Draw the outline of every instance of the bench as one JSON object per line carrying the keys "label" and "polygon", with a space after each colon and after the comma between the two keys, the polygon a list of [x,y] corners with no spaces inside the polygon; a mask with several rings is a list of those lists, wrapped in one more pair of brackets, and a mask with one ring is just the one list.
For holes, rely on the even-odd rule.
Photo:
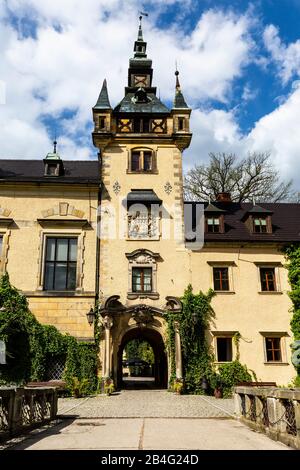
{"label": "bench", "polygon": [[60,391],[65,390],[66,386],[66,382],[62,380],[50,380],[52,381],[38,382],[30,382],[26,384],[26,387],[32,388],[45,387],[45,388],[52,387],[57,389],[57,391]]}

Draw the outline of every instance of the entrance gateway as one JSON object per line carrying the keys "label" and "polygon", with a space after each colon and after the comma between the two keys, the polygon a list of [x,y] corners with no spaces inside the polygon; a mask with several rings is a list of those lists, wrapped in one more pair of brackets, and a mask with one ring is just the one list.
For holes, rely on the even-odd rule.
{"label": "entrance gateway", "polygon": [[[112,377],[118,389],[123,388],[122,371],[122,359],[124,349],[128,342],[137,339],[148,341],[153,350],[155,360],[154,367],[154,375],[155,387],[160,388],[167,388],[171,371],[170,370],[170,359],[166,345],[166,338],[167,324],[165,316],[168,311],[175,313],[179,313],[182,308],[181,301],[173,297],[167,297],[164,310],[145,304],[140,304],[129,307],[123,306],[119,299],[119,296],[112,296],[106,302],[104,308],[99,311],[103,317],[104,335],[103,349],[102,353],[103,361],[102,367],[103,371],[103,377]],[[182,378],[182,365],[180,339],[179,335],[178,326],[175,321],[175,351],[176,373],[176,378]]]}

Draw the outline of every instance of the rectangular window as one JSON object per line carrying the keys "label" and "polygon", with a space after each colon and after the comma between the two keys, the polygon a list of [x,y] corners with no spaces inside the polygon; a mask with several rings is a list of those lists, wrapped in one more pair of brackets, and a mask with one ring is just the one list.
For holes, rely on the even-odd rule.
{"label": "rectangular window", "polygon": [[140,152],[132,152],[131,165],[131,171],[140,171],[140,164],[141,156]]}
{"label": "rectangular window", "polygon": [[281,338],[279,337],[266,337],[265,339],[266,355],[267,362],[282,362],[281,345]]}
{"label": "rectangular window", "polygon": [[148,118],[135,118],[134,121],[134,133],[149,133],[150,131],[150,119]]}
{"label": "rectangular window", "polygon": [[180,131],[184,130],[184,126],[185,120],[183,117],[179,117],[178,120],[178,130]]}
{"label": "rectangular window", "polygon": [[71,291],[76,289],[76,277],[77,255],[77,245],[78,243],[77,238],[57,238],[47,237],[46,242],[45,268],[44,287],[45,290],[49,290],[60,291],[69,290]]}
{"label": "rectangular window", "polygon": [[102,131],[103,130],[106,128],[106,121],[105,117],[99,117],[99,127]]}
{"label": "rectangular window", "polygon": [[136,268],[132,268],[132,292],[152,292],[152,268],[142,268],[134,267]]}
{"label": "rectangular window", "polygon": [[228,267],[221,267],[223,268],[218,267],[214,267],[213,269],[214,285],[214,290],[219,291],[229,291],[229,272]]}
{"label": "rectangular window", "polygon": [[263,291],[276,291],[276,283],[275,272],[275,268],[260,268],[261,289]]}
{"label": "rectangular window", "polygon": [[225,338],[227,337],[217,337],[216,339],[217,353],[217,361],[220,362],[231,362],[232,360],[232,339],[231,337]]}
{"label": "rectangular window", "polygon": [[133,151],[131,154],[131,171],[134,172],[151,172],[153,169],[153,153],[150,151],[146,151],[143,150],[139,151]]}
{"label": "rectangular window", "polygon": [[209,233],[219,233],[220,231],[220,221],[219,217],[209,217],[206,219],[207,231]]}
{"label": "rectangular window", "polygon": [[254,220],[254,232],[257,233],[267,233],[267,218],[265,217],[255,217]]}
{"label": "rectangular window", "polygon": [[146,152],[145,150],[144,155],[144,166],[144,171],[151,171],[152,169],[152,152]]}

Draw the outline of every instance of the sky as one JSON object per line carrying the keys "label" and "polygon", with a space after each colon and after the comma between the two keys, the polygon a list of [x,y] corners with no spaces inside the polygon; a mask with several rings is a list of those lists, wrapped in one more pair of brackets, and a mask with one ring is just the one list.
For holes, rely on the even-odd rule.
{"label": "sky", "polygon": [[57,133],[59,153],[63,159],[97,159],[97,152],[91,143],[92,120],[92,108],[96,101],[104,78],[107,78],[111,104],[115,106],[123,97],[127,79],[128,60],[133,54],[133,45],[137,35],[139,10],[150,14],[143,22],[144,38],[148,44],[148,56],[153,60],[154,74],[154,85],[158,87],[162,101],[171,107],[174,94],[176,60],[180,73],[181,87],[186,100],[192,109],[191,126],[193,137],[191,147],[184,152],[184,166],[186,171],[195,164],[207,162],[210,152],[228,152],[243,157],[252,152],[270,152],[272,160],[284,180],[293,179],[295,190],[300,190],[300,0],[152,0],[145,2],[133,0],[0,0],[0,158],[42,159],[53,148],[52,141]]}

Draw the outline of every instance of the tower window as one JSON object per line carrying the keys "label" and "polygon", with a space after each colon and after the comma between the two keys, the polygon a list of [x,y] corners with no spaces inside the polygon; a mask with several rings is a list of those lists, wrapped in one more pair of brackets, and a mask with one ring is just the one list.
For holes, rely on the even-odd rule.
{"label": "tower window", "polygon": [[105,130],[106,128],[106,118],[104,117],[99,117],[99,129],[101,130]]}
{"label": "tower window", "polygon": [[152,268],[140,268],[134,267],[132,270],[132,292],[151,292],[152,290]]}
{"label": "tower window", "polygon": [[140,151],[133,151],[131,155],[131,171],[134,172],[151,172],[153,169],[153,152],[151,151],[142,150]]}
{"label": "tower window", "polygon": [[150,122],[149,118],[135,118],[134,121],[134,133],[149,133],[150,131]]}
{"label": "tower window", "polygon": [[181,117],[179,117],[178,120],[178,131],[183,131],[185,126],[185,118]]}

